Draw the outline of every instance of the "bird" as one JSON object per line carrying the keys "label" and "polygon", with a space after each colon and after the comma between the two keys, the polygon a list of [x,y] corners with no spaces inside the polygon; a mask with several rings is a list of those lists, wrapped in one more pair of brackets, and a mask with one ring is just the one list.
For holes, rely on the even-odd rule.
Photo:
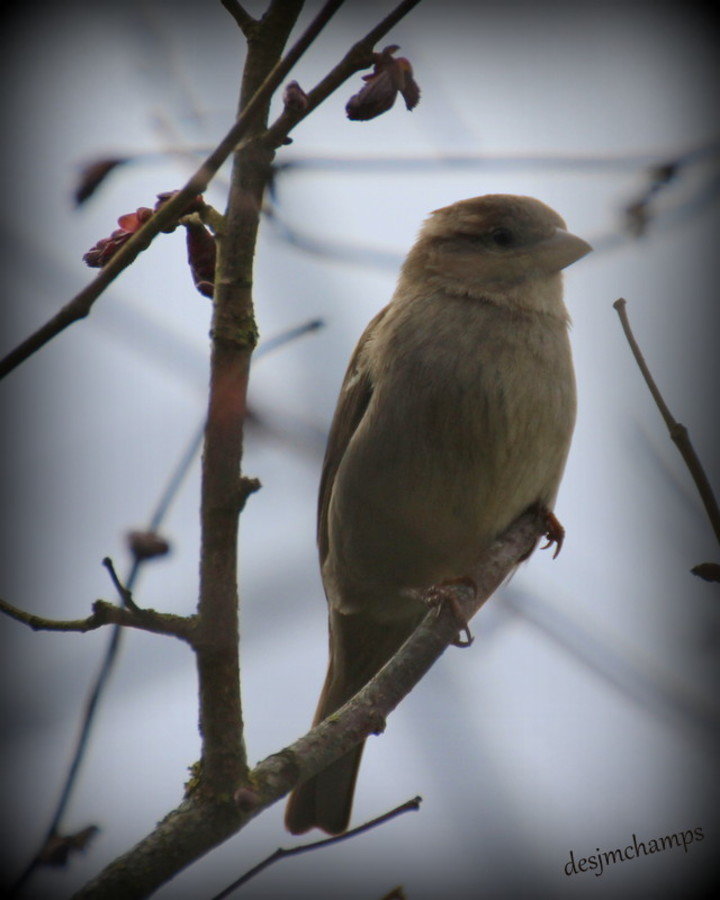
{"label": "bird", "polygon": [[[430,213],[403,263],[392,300],[369,322],[352,355],[341,388],[326,447],[318,499],[317,536],[321,574],[329,610],[329,665],[313,723],[319,724],[356,694],[399,648],[428,612],[421,595],[431,587],[470,577],[478,557],[518,517],[535,506],[562,530],[552,512],[569,450],[576,414],[576,391],[569,336],[570,317],[563,300],[562,270],[592,250],[586,241],[568,231],[562,217],[543,202],[528,196],[491,194],[459,201]],[[316,827],[335,835],[348,829],[362,743],[293,790],[286,808],[285,825],[295,835]]]}

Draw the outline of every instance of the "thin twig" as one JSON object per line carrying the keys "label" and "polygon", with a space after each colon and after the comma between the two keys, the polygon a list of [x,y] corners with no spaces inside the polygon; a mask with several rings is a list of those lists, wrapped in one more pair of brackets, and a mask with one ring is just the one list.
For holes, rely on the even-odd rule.
{"label": "thin twig", "polygon": [[[251,99],[245,106],[236,124],[222,143],[188,182],[183,190],[159,210],[157,218],[153,217],[125,246],[114,260],[118,262],[117,274],[131,261],[130,257],[120,266],[125,251],[129,253],[133,240],[137,247],[136,255],[142,249],[141,240],[144,236],[149,241],[156,232],[147,227],[153,223],[157,230],[181,211],[187,201],[195,194],[201,192],[221,163],[237,144],[253,123],[253,117],[258,113],[299,56],[312,41],[324,23],[341,3],[327,3],[311,26],[286,56],[271,71]],[[203,852],[202,845],[213,846],[223,828],[223,816],[200,815],[200,819],[195,818],[196,804],[194,800],[178,811],[178,820],[172,818],[163,823],[156,833],[150,835],[141,845],[151,847],[157,833],[163,840],[168,839],[174,847],[180,842],[185,828],[198,837],[197,846],[187,847],[183,857],[188,861]],[[156,865],[142,871],[142,881],[146,884],[159,884],[178,869],[175,859],[167,861],[167,866]],[[134,889],[138,890],[138,877],[140,873],[135,864],[141,868],[146,860],[139,845],[136,852],[130,852],[129,877]],[[121,881],[128,885],[126,871],[119,872],[113,863],[106,877],[99,875],[99,889],[106,897],[105,886],[113,883],[116,873]],[[54,335],[42,335],[36,346],[32,347],[23,355],[12,357],[7,372]],[[395,15],[398,19],[417,3],[401,3]],[[93,894],[94,887],[90,884],[87,889],[88,894]],[[0,375],[5,371],[0,362]],[[69,321],[61,326],[67,327]]]}
{"label": "thin twig", "polygon": [[[427,615],[401,648],[358,694],[336,713],[279,753],[274,753],[258,764],[250,774],[249,786],[223,804],[199,791],[193,793],[177,808],[159,822],[155,830],[134,847],[109,865],[106,870],[76,895],[76,900],[147,896],[178,871],[243,828],[249,821],[290,791],[298,782],[322,770],[370,734],[378,731],[381,722],[419,681],[457,635],[458,624],[456,614],[449,605],[443,605]],[[482,555],[475,574],[476,592],[461,584],[451,588],[462,607],[465,618],[469,619],[535,545],[545,526],[536,514],[527,513],[519,519]]]}
{"label": "thin twig", "polygon": [[211,900],[222,900],[230,895],[238,888],[245,884],[252,878],[271,865],[281,859],[302,854],[309,851],[326,847],[357,836],[381,825],[407,812],[419,810],[422,799],[419,795],[390,811],[363,824],[338,835],[289,848],[279,848],[214,897]]}
{"label": "thin twig", "polygon": [[192,642],[192,633],[195,620],[193,616],[186,617],[172,614],[160,613],[152,609],[134,610],[98,600],[93,603],[93,613],[84,619],[66,620],[51,619],[27,612],[16,607],[4,600],[0,599],[0,612],[38,631],[72,632],[85,633],[110,624],[122,627],[130,627],[154,633],[177,637]]}
{"label": "thin twig", "polygon": [[251,16],[237,0],[221,0],[222,4],[225,8],[235,20],[245,36],[249,36],[253,28],[257,25],[257,21]]}
{"label": "thin twig", "polygon": [[419,4],[420,0],[404,0],[379,23],[349,49],[341,61],[311,90],[307,94],[307,105],[301,110],[286,109],[262,136],[262,140],[274,148],[282,145],[291,131],[346,80],[358,71],[369,67],[373,61],[373,47],[383,37],[406,15]]}
{"label": "thin twig", "polygon": [[[43,630],[63,632],[78,632],[83,633],[94,630],[110,623],[111,620],[95,612],[90,616],[83,619],[67,620],[53,620],[28,612],[17,607],[0,598],[0,613],[28,626],[36,631]],[[111,607],[116,610],[124,611],[117,607]]]}
{"label": "thin twig", "polygon": [[[91,616],[84,619],[72,620],[52,620],[26,612],[0,599],[0,612],[36,630],[46,630],[84,633],[110,624],[114,626],[99,669],[87,698],[70,764],[55,808],[40,848],[13,885],[11,893],[16,894],[40,864],[43,850],[51,839],[57,835],[87,749],[95,715],[118,656],[124,627],[137,627],[145,630],[181,637],[186,623],[189,634],[194,624],[194,617],[187,618],[166,616],[158,621],[167,626],[172,624],[173,630],[162,631],[148,627],[148,617],[153,611],[141,610],[133,603],[134,609],[146,618],[141,623],[128,616],[122,608],[98,601]],[[153,532],[159,530],[201,447],[204,431],[204,420],[196,430],[177,463],[150,517],[147,530]],[[256,352],[256,359],[271,353],[298,338],[323,326],[322,320],[313,319],[278,334],[262,343]],[[135,559],[128,575],[126,587],[121,584],[110,559],[103,560],[124,603],[132,593],[130,588],[137,580],[143,560]]]}
{"label": "thin twig", "polygon": [[118,251],[91,282],[49,320],[3,358],[0,362],[0,378],[5,376],[70,325],[88,315],[93,305],[106,288],[151,242],[162,229],[176,221],[193,198],[204,191],[214,175],[240,142],[276,89],[344,0],[328,0],[301,36],[287,53],[274,67],[248,102],[227,134],[180,190],[157,210],[153,215]]}
{"label": "thin twig", "polygon": [[135,603],[132,596],[132,591],[122,584],[116,572],[112,559],[106,556],[102,561],[103,566],[108,570],[111,580],[119,595],[122,605],[136,613],[140,613],[140,609]]}
{"label": "thin twig", "polygon": [[675,420],[650,372],[642,353],[633,334],[626,311],[626,299],[618,298],[613,305],[619,316],[625,335],[642,374],[668,429],[671,438],[677,447],[695,483],[718,542],[720,545],[720,508],[704,469],[694,449],[686,427]]}
{"label": "thin twig", "polygon": [[[292,157],[276,164],[275,171],[279,174],[298,172],[342,172],[352,174],[383,173],[416,175],[450,168],[454,170],[477,169],[512,171],[516,169],[574,171],[585,173],[635,173],[639,170],[646,171],[648,167],[659,165],[661,161],[671,156],[686,169],[691,165],[705,164],[707,159],[720,156],[720,141],[711,140],[689,150],[661,153],[651,149],[629,153],[573,153],[551,152],[495,153],[485,152],[469,153],[447,152],[375,154],[357,153],[324,155],[295,153]],[[123,156],[135,160],[136,154],[127,152]]]}
{"label": "thin twig", "polygon": [[[72,794],[87,749],[97,709],[117,657],[124,628],[134,627],[155,633],[173,636],[190,641],[195,623],[195,617],[185,617],[157,613],[152,610],[142,610],[140,619],[132,610],[98,600],[93,605],[93,615],[83,620],[52,620],[37,616],[18,609],[0,599],[0,611],[36,630],[75,632],[87,632],[111,623],[113,627],[97,676],[87,697],[70,763],[54,810],[39,849],[29,861],[10,889],[10,896],[16,896],[43,862],[43,851],[60,833],[61,823]],[[132,583],[140,569],[140,562],[135,560],[127,584]]]}
{"label": "thin twig", "polygon": [[255,360],[284,346],[303,336],[314,332],[324,327],[325,323],[322,319],[312,319],[295,326],[294,326],[268,339],[264,340],[254,353]]}

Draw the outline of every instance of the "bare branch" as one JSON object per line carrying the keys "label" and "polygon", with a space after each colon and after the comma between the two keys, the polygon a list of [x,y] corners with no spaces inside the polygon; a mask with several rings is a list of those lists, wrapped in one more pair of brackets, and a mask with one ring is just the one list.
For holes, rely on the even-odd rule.
{"label": "bare branch", "polygon": [[5,376],[67,327],[88,315],[93,305],[106,288],[151,242],[163,228],[177,221],[193,197],[203,192],[220,167],[247,133],[276,89],[344,0],[328,0],[318,14],[290,50],[272,69],[257,90],[245,105],[231,129],[186,183],[167,203],[163,204],[143,226],[125,243],[92,281],[54,316],[0,361],[0,378]]}
{"label": "bare branch", "polygon": [[450,644],[456,641],[459,625],[457,611],[458,606],[465,624],[469,621],[520,561],[530,553],[546,528],[544,517],[536,511],[529,511],[517,520],[480,558],[472,575],[477,591],[464,583],[442,588],[444,592],[451,590],[458,604],[443,604],[430,612],[397,652],[367,685],[335,714],[280,753],[261,762],[251,774],[253,785],[264,784],[268,790],[281,789],[283,794],[298,782],[318,773],[370,734],[382,730],[385,718],[420,680]]}
{"label": "bare branch", "polygon": [[383,37],[406,15],[419,4],[420,0],[403,0],[390,14],[350,48],[343,58],[307,95],[307,105],[302,109],[285,108],[283,112],[262,137],[271,147],[278,147],[285,143],[288,135],[293,129],[343,83],[356,72],[373,65],[373,47]]}
{"label": "bare branch", "polygon": [[95,601],[92,607],[93,613],[84,619],[68,620],[50,619],[24,611],[0,598],[0,612],[36,630],[83,633],[94,630],[109,624],[134,628],[154,633],[177,637],[186,641],[192,643],[195,618],[161,613],[151,609],[144,610],[123,608],[102,600]]}
{"label": "bare branch", "polygon": [[117,574],[113,563],[111,557],[105,557],[102,562],[103,565],[107,570],[120,598],[123,605],[135,613],[139,613],[140,609],[135,603],[132,597],[132,591],[122,584]]}
{"label": "bare branch", "polygon": [[[199,790],[204,796],[220,798],[245,781],[248,771],[239,680],[238,517],[252,483],[241,476],[250,361],[258,336],[252,297],[254,257],[262,199],[270,173],[268,154],[251,140],[235,150],[224,227],[217,237],[216,285],[211,326],[210,382],[202,461],[200,515],[201,536],[196,659],[199,699],[199,727],[202,739]],[[254,103],[258,104],[256,117],[249,125],[248,134],[252,136],[266,128],[271,91],[261,97],[263,87],[282,64],[281,53],[302,8],[302,0],[274,0],[269,5],[248,48],[239,100],[239,117]],[[339,6],[339,0],[326,4],[284,60],[300,55]]]}
{"label": "bare branch", "polygon": [[222,4],[225,8],[235,20],[245,36],[248,37],[251,35],[253,28],[257,25],[257,21],[251,16],[237,0],[221,0]]}
{"label": "bare branch", "polygon": [[419,810],[422,799],[419,795],[389,811],[363,824],[338,835],[289,848],[279,848],[214,897],[211,900],[223,900],[258,874],[279,860],[329,846],[347,840],[381,825],[407,812]]}
{"label": "bare branch", "polygon": [[[123,626],[135,627],[127,617],[120,622],[124,610],[111,606],[99,616],[91,616],[86,619],[63,622],[45,619],[22,611],[0,600],[0,611],[36,629],[59,631],[86,631],[101,627],[105,622],[101,616],[107,616],[107,623],[114,627],[96,679],[89,692],[76,744],[57,806],[42,845],[12,887],[11,893],[16,894],[38,867],[43,864],[46,848],[58,840],[57,835],[88,745],[96,712],[116,659]],[[142,534],[154,534],[161,524],[168,510],[201,446],[204,428],[202,424],[184,451],[150,518],[148,529]],[[320,320],[311,320],[279,334],[263,343],[256,354],[256,358],[281,347],[298,337],[322,327]],[[120,581],[111,562],[105,564],[121,597],[125,597],[130,585],[134,584],[142,566],[150,557],[134,554],[135,559],[125,587]],[[260,484],[246,478],[241,484],[241,493],[238,502],[242,502]],[[167,616],[162,622],[179,626],[186,621],[190,633],[195,625],[194,617],[184,619]],[[138,610],[141,615],[145,613],[147,625],[148,611]]]}
{"label": "bare branch", "polygon": [[[202,766],[197,787],[183,804],[162,821],[156,830],[85,889],[81,895],[111,897],[143,896],[237,829],[260,808],[228,800],[228,788],[244,784],[246,768],[239,701],[234,705],[234,687],[238,680],[236,627],[231,627],[237,614],[235,547],[238,506],[258,484],[240,476],[242,429],[249,362],[256,338],[251,295],[252,256],[262,193],[270,173],[268,147],[258,145],[256,133],[267,128],[267,108],[273,92],[342,1],[327,2],[300,39],[281,60],[281,50],[302,4],[274,1],[254,32],[243,81],[239,115],[234,127],[182,189],[139,229],[108,263],[94,282],[53,320],[0,363],[0,376],[13,368],[71,322],[86,315],[104,287],[149,244],[156,233],[182,215],[188,201],[200,193],[229,154],[236,149],[234,174],[226,220],[218,241],[222,251],[218,257],[218,287],[213,324],[213,352],[210,401],[206,429],[203,493],[203,530],[201,594],[197,617],[192,617],[192,644],[197,653],[203,745]],[[125,624],[163,632],[169,630],[169,619],[149,610],[120,609]],[[401,16],[419,1],[401,4],[394,16]],[[237,790],[253,794],[249,786]]]}
{"label": "bare branch", "polygon": [[[154,831],[128,852],[114,861],[92,882],[75,895],[75,900],[124,900],[146,896],[183,868],[240,830],[253,818],[289,792],[299,780],[317,773],[369,735],[382,729],[385,718],[417,683],[457,636],[458,622],[450,603],[430,611],[399,650],[362,690],[335,714],[285,749],[259,763],[251,773],[247,785],[239,788],[232,797],[214,798],[197,789],[175,810],[163,819]],[[528,512],[517,520],[482,556],[473,575],[477,592],[462,584],[452,588],[465,617],[469,620],[522,559],[527,556],[545,530],[545,521],[535,512]]]}
{"label": "bare branch", "polygon": [[639,368],[668,429],[671,438],[676,445],[695,483],[718,542],[720,544],[720,509],[708,478],[691,442],[686,426],[675,420],[654,380],[632,331],[626,311],[626,299],[618,298],[613,305],[619,316],[624,332]]}

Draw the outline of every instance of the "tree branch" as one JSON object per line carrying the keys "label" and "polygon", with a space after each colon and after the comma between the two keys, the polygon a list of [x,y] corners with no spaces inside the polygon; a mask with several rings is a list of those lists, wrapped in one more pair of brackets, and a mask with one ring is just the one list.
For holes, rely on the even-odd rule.
{"label": "tree branch", "polygon": [[[371,681],[338,711],[282,752],[261,762],[251,774],[254,783],[273,793],[279,790],[281,796],[301,781],[315,775],[370,734],[382,729],[385,718],[415,686],[458,635],[459,624],[457,614],[450,604],[444,604],[429,613],[397,652]],[[542,516],[537,511],[529,511],[517,520],[479,559],[473,577],[477,591],[463,584],[453,585],[451,589],[464,619],[468,622],[524,557],[528,555],[547,528]]]}
{"label": "tree branch", "polygon": [[[326,4],[316,18],[283,59],[274,67],[228,133],[181,189],[154,214],[118,251],[93,280],[49,320],[0,360],[0,379],[5,376],[72,324],[88,316],[95,302],[112,282],[124,271],[164,228],[176,222],[189,202],[205,190],[220,167],[248,132],[257,114],[343,1],[335,0]],[[351,75],[371,64],[373,45],[421,0],[404,0],[390,14],[349,51],[341,62],[308,95],[308,108],[302,113],[285,111],[267,133],[268,145],[280,146],[291,130]]]}
{"label": "tree branch", "polygon": [[103,566],[107,569],[114,587],[118,593],[122,605],[128,609],[135,613],[141,613],[140,609],[134,601],[132,595],[132,591],[127,587],[122,584],[116,572],[113,561],[110,557],[105,557],[102,561]]}
{"label": "tree branch", "polygon": [[302,110],[290,109],[286,108],[262,137],[263,142],[275,149],[285,143],[290,132],[342,84],[355,73],[373,65],[373,51],[376,43],[383,37],[406,15],[419,4],[420,0],[403,0],[394,10],[349,49],[343,58],[307,95],[308,105]]}
{"label": "tree branch", "polygon": [[419,795],[389,811],[341,834],[288,848],[279,848],[215,896],[211,900],[223,900],[254,877],[279,860],[330,846],[355,837],[379,826],[407,812],[419,810],[422,799]]}
{"label": "tree branch", "polygon": [[[241,477],[242,433],[250,358],[257,338],[251,292],[254,249],[263,192],[269,178],[274,146],[256,137],[267,128],[267,114],[272,93],[343,0],[326,3],[306,31],[281,61],[277,61],[302,5],[301,0],[272,0],[266,13],[253,29],[243,80],[238,118],[231,131],[180,192],[164,205],[122,248],[95,280],[111,280],[151,241],[155,234],[182,214],[188,201],[202,191],[229,153],[236,150],[229,202],[224,227],[218,235],[217,286],[212,327],[211,387],[203,458],[201,584],[197,618],[193,622],[193,646],[196,651],[199,681],[202,758],[191,795],[150,835],[101,874],[79,896],[142,897],[236,830],[257,812],[254,787],[248,779],[238,681],[237,602],[237,515],[244,499],[255,484]],[[23,360],[71,322],[87,314],[99,291],[93,296],[91,284],[87,305],[71,309],[69,319],[32,338],[0,364],[0,376]],[[377,39],[420,0],[400,4],[397,10],[370,33]],[[330,81],[321,82],[315,95],[316,106],[333,89]],[[372,62],[371,44],[365,51],[364,67]]]}
{"label": "tree branch", "polygon": [[245,36],[249,38],[257,25],[257,21],[251,16],[237,0],[221,0],[222,4],[225,8],[235,20]]}
{"label": "tree branch", "polygon": [[[92,281],[47,322],[32,334],[0,361],[0,379],[6,375],[70,325],[88,315],[94,303],[112,281],[145,249],[162,229],[178,220],[191,200],[206,189],[211,179],[255,123],[276,89],[344,0],[329,0],[290,50],[268,73],[253,95],[248,99],[231,129],[182,188],[156,211],[153,215],[119,250]],[[287,1],[287,6],[297,7],[298,3]]]}
{"label": "tree branch", "polygon": [[674,418],[652,376],[638,344],[634,337],[626,311],[626,299],[618,298],[613,305],[619,316],[624,332],[633,354],[653,398],[668,429],[671,438],[677,447],[696,485],[717,540],[720,545],[720,509],[712,488],[699,458],[696,453],[691,441],[686,427]]}
{"label": "tree branch", "polygon": [[133,609],[120,607],[102,600],[95,601],[92,607],[93,613],[84,619],[68,620],[50,619],[24,611],[0,598],[0,612],[36,630],[83,633],[94,630],[109,624],[134,628],[154,633],[177,637],[192,644],[195,625],[195,616],[185,617],[171,614],[159,613],[151,609]]}
{"label": "tree branch", "polygon": [[[252,292],[254,255],[262,200],[270,172],[268,157],[251,140],[236,148],[224,228],[217,236],[216,284],[211,329],[210,383],[202,462],[200,580],[196,650],[199,698],[199,724],[202,742],[199,791],[209,797],[224,797],[246,779],[248,770],[244,740],[239,675],[239,647],[237,569],[238,518],[250,484],[241,478],[241,469],[250,361],[257,339]],[[262,90],[282,64],[277,62],[302,7],[302,0],[272,1],[249,43],[240,94],[238,118],[240,122],[253,104],[258,111],[247,132],[252,135],[266,128],[271,93]],[[341,3],[335,0],[326,4],[305,33],[283,60],[298,58]]]}
{"label": "tree branch", "polygon": [[[11,896],[15,896],[37,868],[44,864],[45,850],[57,836],[88,746],[96,714],[118,654],[123,626],[131,626],[130,621],[116,622],[95,680],[89,691],[75,747],[71,757],[66,777],[59,794],[59,800],[39,849],[10,889]],[[146,531],[155,532],[159,529],[168,510],[202,444],[204,421],[183,452],[170,477],[150,517]],[[52,630],[83,631],[102,626],[103,622],[94,619],[74,620],[64,624],[77,627],[58,629],[58,622],[34,616],[0,601],[0,610],[26,624]],[[262,343],[255,355],[255,359],[279,348],[301,336],[323,326],[321,320],[310,320],[278,334]],[[147,558],[135,556],[125,587],[120,582],[111,564],[109,570],[122,599],[126,597],[130,587],[135,584],[140,571]],[[195,626],[194,617],[173,621],[174,617],[168,616],[162,622],[171,626],[177,624],[179,632],[183,621],[193,630]],[[242,487],[240,501],[260,485],[246,478]],[[112,618],[117,619],[113,606]]]}
{"label": "tree branch", "polygon": [[[382,729],[386,717],[417,683],[457,636],[458,619],[450,603],[430,611],[401,648],[361,691],[336,713],[285,749],[266,758],[252,770],[246,787],[241,787],[231,796],[211,797],[197,789],[150,834],[75,895],[75,900],[132,900],[146,896],[195,860],[240,830],[253,818],[285,795],[301,780],[317,773],[369,735]],[[537,512],[528,512],[518,519],[479,559],[474,577],[477,592],[461,584],[451,587],[465,617],[469,620],[518,564],[533,548],[547,526]]]}

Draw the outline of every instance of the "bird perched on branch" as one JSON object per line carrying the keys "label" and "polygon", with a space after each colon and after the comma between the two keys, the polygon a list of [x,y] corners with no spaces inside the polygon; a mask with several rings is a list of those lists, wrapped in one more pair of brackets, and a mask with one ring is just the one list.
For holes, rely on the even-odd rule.
{"label": "bird perched on branch", "polygon": [[[480,553],[530,507],[538,506],[563,533],[552,512],[574,428],[576,398],[561,270],[592,250],[584,240],[568,232],[560,215],[530,196],[488,195],[458,202],[431,213],[404,263],[393,299],[368,325],[349,362],[328,439],[319,495],[318,540],[322,577],[329,606],[330,662],[314,721],[315,725],[337,710],[376,673],[408,637],[427,611],[420,597],[430,587],[471,576]],[[300,834],[315,826],[335,834],[347,829],[362,743],[293,791],[285,814],[288,830]]]}

